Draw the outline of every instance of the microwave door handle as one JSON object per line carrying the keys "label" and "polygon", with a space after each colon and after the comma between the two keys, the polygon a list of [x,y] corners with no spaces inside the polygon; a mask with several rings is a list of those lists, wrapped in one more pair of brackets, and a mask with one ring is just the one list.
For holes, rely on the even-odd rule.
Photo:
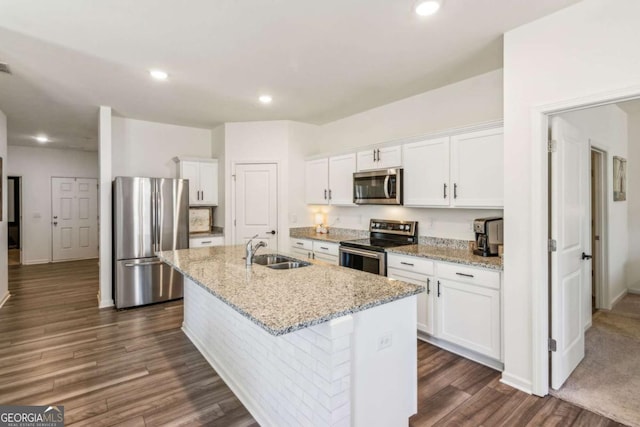
{"label": "microwave door handle", "polygon": [[385,198],[388,199],[390,198],[389,185],[390,179],[390,175],[386,175],[384,182],[384,188]]}

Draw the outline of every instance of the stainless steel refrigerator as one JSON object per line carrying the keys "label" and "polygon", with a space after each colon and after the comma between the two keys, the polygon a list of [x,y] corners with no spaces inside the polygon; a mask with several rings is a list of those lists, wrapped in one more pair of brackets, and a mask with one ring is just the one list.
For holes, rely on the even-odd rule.
{"label": "stainless steel refrigerator", "polygon": [[133,177],[116,177],[113,183],[113,238],[114,266],[113,277],[115,301],[117,309],[176,299],[183,297],[183,276],[155,256],[156,252],[188,248],[189,242],[188,218],[189,212],[188,180],[176,179]]}

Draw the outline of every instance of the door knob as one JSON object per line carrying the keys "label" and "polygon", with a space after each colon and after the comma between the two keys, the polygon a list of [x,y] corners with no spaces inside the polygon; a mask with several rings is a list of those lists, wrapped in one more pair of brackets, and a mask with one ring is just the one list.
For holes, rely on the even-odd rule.
{"label": "door knob", "polygon": [[584,260],[592,259],[592,255],[587,255],[587,254],[583,252],[581,257],[583,261]]}
{"label": "door knob", "polygon": [[276,231],[274,230],[270,230],[272,231],[265,233],[268,234],[275,235],[276,233]]}

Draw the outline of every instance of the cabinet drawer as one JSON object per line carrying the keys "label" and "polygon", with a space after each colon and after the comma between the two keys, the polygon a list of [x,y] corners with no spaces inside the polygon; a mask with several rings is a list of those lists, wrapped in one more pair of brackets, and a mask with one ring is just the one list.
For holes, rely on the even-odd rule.
{"label": "cabinet drawer", "polygon": [[338,256],[339,254],[339,245],[334,243],[321,242],[317,241],[313,241],[313,251],[316,253],[320,253],[329,255]]}
{"label": "cabinet drawer", "polygon": [[220,236],[212,237],[193,238],[189,239],[189,247],[192,248],[204,247],[217,246],[224,246],[224,238]]}
{"label": "cabinet drawer", "polygon": [[500,289],[500,272],[479,268],[470,267],[456,264],[438,263],[437,266],[437,274],[439,278],[453,280],[458,282],[474,284],[495,289]]}
{"label": "cabinet drawer", "polygon": [[338,256],[331,255],[325,254],[321,252],[315,252],[314,255],[314,259],[319,260],[335,265],[339,265],[339,260]]}
{"label": "cabinet drawer", "polygon": [[387,255],[387,264],[388,268],[394,268],[406,271],[409,271],[421,274],[432,275],[434,274],[434,262],[431,260],[423,258],[399,255],[391,254],[391,253]]}
{"label": "cabinet drawer", "polygon": [[302,249],[310,251],[314,250],[313,249],[312,241],[311,240],[303,239],[291,239],[291,247],[298,249]]}

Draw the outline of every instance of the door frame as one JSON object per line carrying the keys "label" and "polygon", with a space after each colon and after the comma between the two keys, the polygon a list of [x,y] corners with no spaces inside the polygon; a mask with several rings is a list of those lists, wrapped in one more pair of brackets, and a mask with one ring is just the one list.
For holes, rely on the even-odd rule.
{"label": "door frame", "polygon": [[531,155],[531,199],[532,205],[540,208],[532,210],[531,231],[531,292],[532,304],[531,308],[532,346],[532,393],[543,397],[549,393],[549,382],[550,366],[548,345],[550,321],[549,298],[549,268],[548,264],[549,204],[548,132],[551,115],[581,109],[606,105],[640,98],[640,86],[632,86],[616,90],[597,93],[586,96],[531,107],[531,137],[533,141]]}
{"label": "door frame", "polygon": [[[608,239],[604,237],[608,235],[608,209],[607,200],[608,194],[607,187],[608,161],[609,157],[608,153],[608,149],[590,140],[590,150],[598,153],[600,157],[599,168],[599,179],[601,186],[600,192],[596,190],[596,200],[591,199],[591,203],[598,203],[600,211],[599,223],[600,235],[600,251],[596,254],[595,247],[592,250],[597,267],[596,308],[600,309],[603,308],[608,309],[610,306],[610,297],[606,290],[605,283],[609,283],[604,279],[608,277]],[[593,222],[597,219],[592,218]]]}
{"label": "door frame", "polygon": [[225,210],[231,214],[228,222],[232,231],[231,234],[231,242],[227,241],[226,244],[236,245],[236,225],[234,222],[236,215],[236,169],[237,165],[246,164],[250,165],[269,164],[276,164],[276,174],[277,178],[276,189],[277,227],[278,225],[277,236],[278,250],[281,251],[288,246],[287,242],[283,241],[282,232],[287,224],[283,222],[282,217],[287,217],[286,213],[282,207],[283,195],[282,187],[283,185],[283,171],[279,160],[235,160],[231,162],[231,170],[229,176],[231,185],[230,188],[230,208]]}
{"label": "door frame", "polygon": [[19,195],[19,215],[20,217],[18,222],[19,224],[19,245],[20,265],[24,264],[23,263],[23,256],[24,252],[23,241],[24,230],[23,217],[23,194],[22,190],[23,184],[23,175],[11,175],[7,176],[7,180],[10,178],[17,178],[18,187],[17,191]]}

